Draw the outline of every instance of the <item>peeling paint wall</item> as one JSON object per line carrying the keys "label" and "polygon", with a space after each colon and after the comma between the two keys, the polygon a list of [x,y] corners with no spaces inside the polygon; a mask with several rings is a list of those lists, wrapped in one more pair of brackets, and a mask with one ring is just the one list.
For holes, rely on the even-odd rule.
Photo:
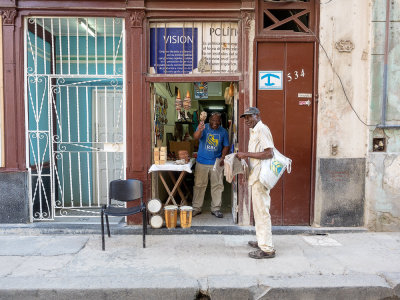
{"label": "peeling paint wall", "polygon": [[392,154],[370,153],[367,165],[366,190],[366,196],[367,204],[366,215],[367,225],[370,230],[385,231],[400,231],[400,156],[397,154]]}
{"label": "peeling paint wall", "polygon": [[[342,206],[343,216],[337,215],[337,219],[348,218],[347,214],[352,210],[351,205],[364,206],[364,194],[354,198],[351,204],[346,199],[347,195],[335,193],[335,189],[327,189],[327,187],[337,184],[334,176],[326,176],[325,172],[341,172],[341,170],[334,170],[335,166],[339,167],[349,163],[359,166],[360,158],[365,160],[368,150],[368,128],[359,119],[366,123],[369,115],[369,104],[370,41],[371,12],[372,0],[354,0],[350,1],[335,0],[331,1],[322,1],[320,11],[320,35],[318,92],[319,96],[318,110],[316,188],[315,194],[314,225],[324,225],[329,218],[326,214],[326,208]],[[352,187],[364,191],[365,183],[364,171],[359,174],[352,174],[353,181],[357,186]],[[322,162],[332,158],[336,162],[329,165],[329,170],[322,166]],[[360,226],[359,221],[348,226]],[[346,226],[346,224],[336,224],[336,226]]]}
{"label": "peeling paint wall", "polygon": [[[391,128],[381,129],[371,128],[369,136],[369,149],[367,161],[366,194],[366,223],[369,229],[380,231],[400,231],[400,128]],[[372,37],[371,66],[371,79],[370,120],[372,124],[400,125],[400,7],[400,0],[391,0],[389,11],[388,47],[387,56],[387,86],[385,87],[384,75],[386,19],[386,0],[374,0],[372,8],[373,13],[371,24]],[[374,138],[384,139],[384,150],[380,152],[374,152]],[[382,100],[385,93],[387,97],[386,118],[382,120]]]}

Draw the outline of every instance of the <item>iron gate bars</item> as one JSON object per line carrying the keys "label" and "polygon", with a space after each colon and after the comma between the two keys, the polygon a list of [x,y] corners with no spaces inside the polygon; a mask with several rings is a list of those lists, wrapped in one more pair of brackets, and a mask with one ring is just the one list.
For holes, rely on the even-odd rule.
{"label": "iron gate bars", "polygon": [[25,82],[27,149],[27,159],[29,166],[30,205],[32,220],[46,220],[53,219],[57,216],[69,216],[72,210],[88,216],[95,215],[107,195],[108,180],[124,178],[125,162],[125,138],[124,53],[124,20],[117,18],[96,18],[32,17],[25,20]]}

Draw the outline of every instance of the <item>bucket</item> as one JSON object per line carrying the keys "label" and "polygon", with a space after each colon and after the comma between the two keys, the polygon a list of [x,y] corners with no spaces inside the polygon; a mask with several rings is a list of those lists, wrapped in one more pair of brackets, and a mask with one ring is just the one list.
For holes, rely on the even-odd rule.
{"label": "bucket", "polygon": [[164,207],[166,227],[170,229],[173,228],[175,228],[177,224],[177,211],[178,207],[174,205],[169,205]]}
{"label": "bucket", "polygon": [[192,216],[192,212],[193,208],[190,206],[181,206],[180,209],[180,224],[182,228],[187,228],[191,227]]}
{"label": "bucket", "polygon": [[152,228],[153,228],[157,229],[162,227],[163,223],[163,219],[161,215],[152,215],[150,218],[149,222]]}
{"label": "bucket", "polygon": [[162,204],[160,200],[158,199],[152,199],[148,201],[147,205],[147,209],[151,214],[155,214],[159,213],[162,207]]}

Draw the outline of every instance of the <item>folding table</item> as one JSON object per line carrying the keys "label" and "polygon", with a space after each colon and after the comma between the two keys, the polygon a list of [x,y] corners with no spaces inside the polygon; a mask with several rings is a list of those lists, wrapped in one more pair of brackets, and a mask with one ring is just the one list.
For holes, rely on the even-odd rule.
{"label": "folding table", "polygon": [[[153,164],[150,168],[148,172],[157,172],[159,177],[165,188],[168,194],[168,197],[165,203],[166,206],[172,201],[173,205],[186,205],[187,198],[191,195],[191,191],[183,180],[187,173],[192,173],[192,167],[195,162],[195,158],[193,158],[186,164],[177,164],[173,161],[167,161],[166,164],[160,165]],[[173,187],[171,189],[163,176],[162,172],[167,172],[173,183]],[[181,198],[181,203],[177,204],[174,197],[177,191]],[[173,172],[180,172],[177,180]],[[186,191],[186,195],[182,190],[181,187],[182,183]]]}

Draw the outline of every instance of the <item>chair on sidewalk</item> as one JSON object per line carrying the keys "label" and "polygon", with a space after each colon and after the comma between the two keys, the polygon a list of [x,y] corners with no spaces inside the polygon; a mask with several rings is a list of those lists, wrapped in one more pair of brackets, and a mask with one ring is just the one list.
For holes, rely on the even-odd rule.
{"label": "chair on sidewalk", "polygon": [[[104,215],[106,219],[108,237],[110,237],[110,233],[109,222],[108,216],[127,216],[139,213],[142,213],[143,217],[143,248],[145,248],[145,236],[147,232],[146,207],[143,201],[143,184],[141,181],[133,179],[126,180],[115,180],[110,182],[108,204],[102,206],[101,213],[102,246],[103,252],[105,249],[104,222]],[[112,199],[125,202],[138,201],[140,198],[140,203],[138,205],[131,207],[120,207],[111,205],[111,201]]]}

